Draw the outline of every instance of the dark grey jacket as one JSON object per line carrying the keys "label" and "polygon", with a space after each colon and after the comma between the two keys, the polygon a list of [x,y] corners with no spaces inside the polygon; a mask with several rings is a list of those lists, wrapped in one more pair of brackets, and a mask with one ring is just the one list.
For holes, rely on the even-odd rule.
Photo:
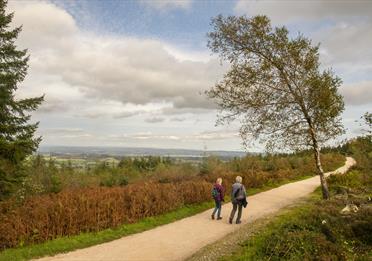
{"label": "dark grey jacket", "polygon": [[245,198],[246,196],[246,190],[244,186],[240,183],[234,183],[232,186],[231,201],[234,203],[238,203],[236,197],[240,196],[239,195],[238,191],[241,187],[242,189],[242,193],[244,193]]}

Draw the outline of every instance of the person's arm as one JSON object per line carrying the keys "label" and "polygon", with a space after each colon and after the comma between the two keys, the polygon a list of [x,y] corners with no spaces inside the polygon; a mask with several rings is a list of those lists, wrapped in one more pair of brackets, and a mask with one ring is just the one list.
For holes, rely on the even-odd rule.
{"label": "person's arm", "polygon": [[243,189],[245,197],[247,197],[246,189],[244,185],[242,185],[243,187]]}

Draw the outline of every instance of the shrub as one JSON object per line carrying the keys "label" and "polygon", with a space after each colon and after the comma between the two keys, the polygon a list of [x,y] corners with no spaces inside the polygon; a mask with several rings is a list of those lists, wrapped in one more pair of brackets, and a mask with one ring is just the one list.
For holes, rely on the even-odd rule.
{"label": "shrub", "polygon": [[51,194],[36,196],[26,199],[24,203],[19,205],[14,201],[0,202],[0,249],[50,240],[57,237],[77,234],[81,232],[96,231],[117,226],[121,224],[135,222],[142,218],[161,214],[175,209],[187,204],[206,201],[210,199],[210,184],[206,182],[195,182],[190,181],[174,184],[144,183],[129,185],[125,187],[105,188],[91,188],[63,191],[57,194]]}

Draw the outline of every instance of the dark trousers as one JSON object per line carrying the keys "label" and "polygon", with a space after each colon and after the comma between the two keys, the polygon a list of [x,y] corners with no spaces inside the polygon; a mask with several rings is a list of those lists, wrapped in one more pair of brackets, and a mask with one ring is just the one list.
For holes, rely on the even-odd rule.
{"label": "dark trousers", "polygon": [[235,215],[237,209],[238,209],[238,213],[237,217],[236,222],[240,222],[242,214],[242,204],[234,203],[233,204],[233,208],[230,215],[230,220],[232,221]]}
{"label": "dark trousers", "polygon": [[217,217],[220,217],[221,213],[221,205],[222,207],[221,201],[215,200],[215,208],[212,214],[213,217],[216,213],[217,211]]}

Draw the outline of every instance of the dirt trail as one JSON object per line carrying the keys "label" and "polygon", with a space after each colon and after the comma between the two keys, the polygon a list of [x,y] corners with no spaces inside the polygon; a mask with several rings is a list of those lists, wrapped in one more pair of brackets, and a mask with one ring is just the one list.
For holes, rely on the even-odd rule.
{"label": "dirt trail", "polygon": [[[233,225],[228,224],[228,216],[231,210],[231,202],[222,206],[222,215],[223,219],[219,221],[212,221],[210,217],[211,210],[165,225],[144,232],[121,238],[117,240],[59,255],[38,259],[40,261],[48,261],[52,260],[63,261],[103,261],[136,260],[140,261],[153,260],[182,260],[190,256],[203,247],[217,240],[238,229],[240,225],[233,224]],[[248,197],[249,204],[247,208],[243,210],[242,223],[249,223],[270,213],[276,212],[280,209],[313,192],[320,184],[319,177],[317,176],[308,179],[284,185],[280,187]],[[335,173],[344,173],[355,163],[354,159],[348,157],[344,166],[332,172],[327,173],[327,175]]]}

